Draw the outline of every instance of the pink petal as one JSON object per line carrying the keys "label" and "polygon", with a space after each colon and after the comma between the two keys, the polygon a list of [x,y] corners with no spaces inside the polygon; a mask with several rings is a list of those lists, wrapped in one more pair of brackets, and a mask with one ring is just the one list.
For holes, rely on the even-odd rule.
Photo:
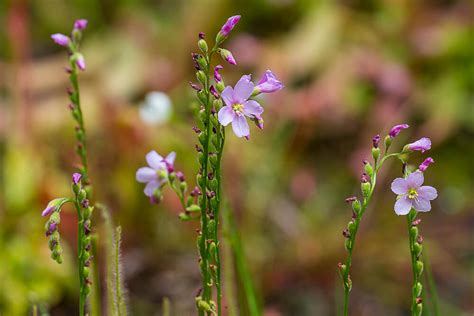
{"label": "pink petal", "polygon": [[243,113],[248,116],[250,117],[257,116],[261,115],[264,111],[264,110],[257,101],[251,100],[249,100],[243,103]]}
{"label": "pink petal", "polygon": [[427,212],[431,210],[431,205],[429,201],[430,200],[427,200],[418,196],[418,198],[413,200],[413,206],[417,211],[422,212]]}
{"label": "pink petal", "polygon": [[152,180],[154,181],[150,181],[146,186],[144,190],[145,195],[149,197],[153,196],[154,191],[160,186],[160,182],[157,180]]}
{"label": "pink petal", "polygon": [[232,122],[232,126],[233,130],[237,137],[249,136],[249,126],[244,116],[242,115],[235,117]]}
{"label": "pink petal", "polygon": [[254,88],[254,84],[250,81],[251,77],[249,75],[245,75],[241,77],[241,78],[237,83],[234,90],[233,97],[234,101],[239,103],[241,104],[245,102],[250,96],[252,93]]}
{"label": "pink petal", "polygon": [[391,186],[391,190],[396,194],[401,195],[399,194],[404,194],[408,191],[407,180],[403,178],[397,178],[392,182]]}
{"label": "pink petal", "polygon": [[172,152],[168,154],[165,159],[170,165],[173,165],[176,157],[176,153],[174,152]]}
{"label": "pink petal", "polygon": [[152,181],[157,179],[157,175],[156,170],[153,169],[148,167],[141,167],[143,168],[139,168],[136,173],[136,180],[139,182],[144,183]]}
{"label": "pink petal", "polygon": [[228,86],[222,91],[221,96],[224,102],[227,106],[232,106],[234,102],[233,97],[234,90],[233,89],[231,86]]}
{"label": "pink petal", "polygon": [[218,113],[218,121],[219,121],[221,125],[226,126],[231,122],[233,121],[236,116],[236,115],[231,106],[225,106],[221,108]]}
{"label": "pink petal", "polygon": [[406,196],[401,196],[396,202],[394,206],[395,213],[398,215],[406,215],[408,214],[412,207],[412,200],[411,200]]}
{"label": "pink petal", "polygon": [[419,197],[427,200],[432,200],[436,199],[438,195],[437,191],[434,187],[430,186],[423,186],[417,189],[417,191]]}
{"label": "pink petal", "polygon": [[155,151],[150,151],[146,156],[146,160],[149,166],[156,170],[162,169],[165,167],[163,161],[163,157],[160,155]]}
{"label": "pink petal", "polygon": [[423,183],[424,181],[424,177],[422,172],[417,171],[412,173],[406,178],[408,188],[416,188],[420,187]]}

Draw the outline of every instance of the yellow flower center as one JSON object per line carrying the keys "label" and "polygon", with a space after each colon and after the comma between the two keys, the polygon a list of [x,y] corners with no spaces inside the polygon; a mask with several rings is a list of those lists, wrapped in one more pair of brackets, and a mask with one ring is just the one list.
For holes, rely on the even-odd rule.
{"label": "yellow flower center", "polygon": [[244,106],[242,104],[238,103],[234,104],[232,106],[233,111],[237,113],[238,114],[243,112],[243,110]]}
{"label": "yellow flower center", "polygon": [[417,191],[415,190],[417,189],[412,188],[408,190],[408,198],[411,199],[415,199],[418,195]]}

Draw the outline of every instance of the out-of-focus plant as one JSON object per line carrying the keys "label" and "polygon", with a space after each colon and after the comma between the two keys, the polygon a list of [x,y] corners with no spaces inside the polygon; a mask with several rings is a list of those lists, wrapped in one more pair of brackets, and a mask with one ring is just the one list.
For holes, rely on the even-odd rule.
{"label": "out-of-focus plant", "polygon": [[[155,204],[163,198],[162,190],[168,184],[176,192],[185,211],[179,215],[183,221],[200,219],[201,227],[199,231],[197,241],[200,258],[199,262],[202,279],[202,287],[196,297],[196,305],[200,315],[222,315],[221,264],[219,233],[219,224],[222,195],[221,184],[222,180],[221,163],[225,140],[225,126],[231,123],[234,134],[240,138],[250,139],[250,131],[247,118],[253,121],[259,129],[263,129],[263,107],[256,101],[251,98],[262,93],[270,93],[282,89],[283,85],[271,71],[267,71],[257,85],[252,82],[250,75],[243,75],[234,87],[226,86],[220,72],[223,67],[219,64],[212,69],[212,58],[217,53],[232,66],[238,64],[230,51],[220,47],[240,19],[238,15],[229,18],[218,33],[213,47],[209,49],[204,33],[199,33],[198,46],[201,52],[192,54],[195,67],[198,84],[191,83],[192,88],[197,91],[197,99],[200,105],[197,125],[193,129],[198,136],[199,143],[196,147],[200,166],[197,178],[197,185],[187,197],[188,186],[183,173],[174,171],[175,152],[164,158],[154,151],[149,152],[146,157],[149,167],[140,168],[136,173],[137,181],[147,183],[145,193]],[[215,300],[213,293],[214,287],[216,291]]]}
{"label": "out-of-focus plant", "polygon": [[415,151],[425,152],[431,148],[431,140],[425,137],[403,147],[402,151],[394,153],[389,153],[393,139],[404,129],[408,128],[408,124],[401,124],[393,127],[384,140],[384,150],[382,154],[379,146],[381,138],[379,134],[372,138],[373,146],[372,151],[373,165],[368,161],[364,160],[365,170],[361,177],[361,185],[362,201],[354,196],[347,198],[345,202],[352,203],[352,217],[342,235],[346,238],[345,245],[348,255],[345,263],[339,263],[338,265],[344,288],[344,315],[348,316],[349,306],[349,295],[352,288],[352,282],[350,272],[356,235],[363,215],[368,207],[374,191],[378,173],[386,160],[392,158],[397,158],[402,162],[405,178],[396,178],[392,184],[392,191],[398,195],[394,209],[397,215],[407,215],[410,249],[413,272],[412,304],[411,309],[413,315],[419,316],[422,312],[422,302],[421,295],[422,291],[421,276],[423,268],[423,263],[420,259],[422,248],[421,244],[422,239],[418,232],[417,226],[421,220],[415,220],[417,212],[426,212],[431,209],[430,200],[437,198],[437,191],[431,186],[423,186],[423,173],[434,160],[430,157],[424,160],[417,171],[410,173],[407,168],[408,153]]}

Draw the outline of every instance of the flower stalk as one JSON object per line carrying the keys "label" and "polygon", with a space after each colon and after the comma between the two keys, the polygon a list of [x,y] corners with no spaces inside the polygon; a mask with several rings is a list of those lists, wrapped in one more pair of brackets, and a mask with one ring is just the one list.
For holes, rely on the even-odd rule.
{"label": "flower stalk", "polygon": [[75,135],[77,142],[76,152],[80,158],[81,164],[79,168],[79,173],[74,173],[72,179],[72,188],[74,195],[74,199],[69,199],[65,198],[53,200],[43,212],[43,216],[51,215],[50,219],[47,224],[47,235],[50,236],[50,248],[52,251],[52,258],[59,263],[62,263],[61,253],[61,249],[59,245],[59,233],[57,226],[62,205],[67,202],[72,202],[76,209],[78,220],[78,234],[77,238],[78,254],[79,298],[79,315],[82,316],[86,314],[86,309],[87,297],[91,290],[90,270],[92,257],[91,252],[91,233],[92,229],[91,224],[91,217],[94,207],[90,205],[91,188],[89,179],[87,157],[86,134],[80,99],[80,93],[78,79],[79,70],[84,71],[86,67],[84,56],[79,51],[82,36],[82,32],[87,26],[87,20],[81,19],[75,21],[70,37],[63,34],[53,34],[51,37],[55,43],[68,49],[69,63],[69,67],[65,69],[69,76],[71,87],[67,89],[70,102],[69,107],[73,117],[77,124],[75,130]]}

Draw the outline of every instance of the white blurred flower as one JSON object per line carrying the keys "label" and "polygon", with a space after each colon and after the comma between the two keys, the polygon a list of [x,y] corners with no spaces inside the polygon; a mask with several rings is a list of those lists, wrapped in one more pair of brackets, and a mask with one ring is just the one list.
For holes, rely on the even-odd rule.
{"label": "white blurred flower", "polygon": [[144,101],[139,108],[139,115],[143,122],[150,125],[158,125],[166,122],[170,119],[172,112],[172,106],[171,99],[163,92],[154,91],[147,94]]}

